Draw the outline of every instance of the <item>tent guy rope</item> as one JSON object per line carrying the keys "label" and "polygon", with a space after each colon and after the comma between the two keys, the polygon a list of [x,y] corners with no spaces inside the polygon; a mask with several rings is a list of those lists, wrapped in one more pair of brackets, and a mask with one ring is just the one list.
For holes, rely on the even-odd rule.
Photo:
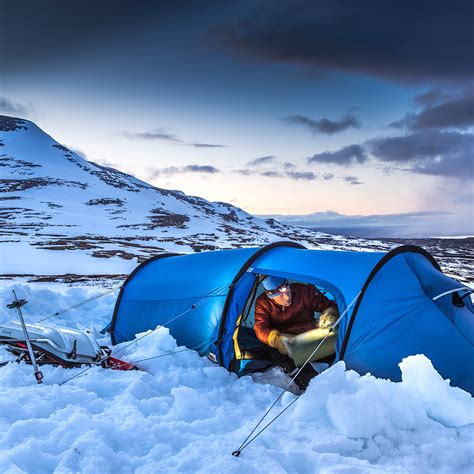
{"label": "tent guy rope", "polygon": [[58,316],[72,310],[105,296],[114,292],[122,287],[122,285],[119,286],[98,295],[94,296],[62,310],[48,316],[36,322],[36,323],[40,323],[45,321],[53,317]]}
{"label": "tent guy rope", "polygon": [[89,366],[73,376],[58,384],[63,385],[72,380],[79,377],[95,366],[99,366],[110,357],[114,357],[118,354],[122,352],[127,348],[134,344],[175,320],[195,309],[204,303],[208,299],[213,296],[212,295],[205,297],[197,303],[192,304],[192,306],[186,310],[179,314],[159,325],[154,329],[150,331],[135,339],[115,352],[113,355],[111,354],[101,359],[94,365]]}
{"label": "tent guy rope", "polygon": [[320,342],[289,382],[260,419],[252,430],[241,444],[238,449],[232,452],[232,456],[238,457],[245,448],[280,416],[299,398],[300,394],[287,406],[280,412],[261,430],[253,437],[251,438],[252,435],[257,429],[273,408],[275,406],[292,383],[317,352],[329,336],[339,324],[350,308],[354,305],[362,291],[361,289],[332,326],[326,335]]}

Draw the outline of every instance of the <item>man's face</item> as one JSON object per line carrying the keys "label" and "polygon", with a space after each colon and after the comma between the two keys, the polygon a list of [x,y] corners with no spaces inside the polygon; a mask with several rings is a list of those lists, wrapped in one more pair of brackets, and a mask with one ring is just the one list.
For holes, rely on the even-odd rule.
{"label": "man's face", "polygon": [[271,293],[267,292],[267,294],[273,302],[274,302],[278,305],[286,307],[290,306],[292,302],[292,298],[290,286],[288,284],[279,288],[272,293],[277,293],[277,295],[272,297]]}

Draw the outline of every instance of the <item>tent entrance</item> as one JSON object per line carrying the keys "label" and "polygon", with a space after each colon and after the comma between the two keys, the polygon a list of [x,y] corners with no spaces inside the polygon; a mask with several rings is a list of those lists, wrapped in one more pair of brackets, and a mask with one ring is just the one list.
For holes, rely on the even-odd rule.
{"label": "tent entrance", "polygon": [[[264,291],[262,284],[264,276],[255,273],[253,284],[249,292],[242,311],[237,319],[232,339],[235,357],[231,368],[240,375],[257,371],[265,370],[273,365],[269,355],[268,346],[260,341],[257,337],[254,330],[254,313],[256,300]],[[329,331],[329,329],[317,329],[296,337],[295,342],[295,348],[294,360],[297,365],[302,365],[311,354],[315,347]],[[323,361],[331,365],[335,360],[337,334],[332,335],[311,361]],[[315,284],[289,278],[289,283],[302,283],[314,286],[330,299],[335,299],[329,291]],[[315,313],[315,319],[319,317],[319,313]]]}

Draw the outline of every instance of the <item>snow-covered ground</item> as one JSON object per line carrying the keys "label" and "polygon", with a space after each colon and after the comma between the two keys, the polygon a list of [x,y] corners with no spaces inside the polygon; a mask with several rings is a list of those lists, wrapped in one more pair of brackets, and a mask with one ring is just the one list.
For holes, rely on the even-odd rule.
{"label": "snow-covered ground", "polygon": [[[47,472],[122,473],[204,472],[249,473],[257,472],[326,473],[452,473],[470,473],[474,471],[474,401],[470,395],[442,380],[425,356],[411,356],[401,363],[403,382],[396,383],[344,370],[344,363],[338,363],[313,380],[308,389],[282,416],[236,458],[231,455],[282,390],[273,385],[257,383],[250,377],[239,378],[190,350],[139,362],[146,358],[181,350],[165,328],[160,328],[129,347],[117,346],[118,356],[136,363],[143,371],[120,372],[93,367],[75,379],[66,381],[84,369],[42,368],[45,382],[42,386],[35,385],[31,366],[13,363],[0,368],[0,472]],[[16,284],[0,288],[0,324],[16,315],[5,306],[12,298],[12,289],[29,301],[23,311],[28,322],[35,322],[107,290],[102,288],[45,284]],[[47,321],[69,327],[100,329],[111,319],[116,294],[110,294]],[[288,391],[272,412],[276,414],[295,398]]]}

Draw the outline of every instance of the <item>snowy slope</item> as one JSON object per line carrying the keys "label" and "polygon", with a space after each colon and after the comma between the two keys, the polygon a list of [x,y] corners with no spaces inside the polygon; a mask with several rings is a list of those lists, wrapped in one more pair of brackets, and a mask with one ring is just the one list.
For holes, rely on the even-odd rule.
{"label": "snowy slope", "polygon": [[[164,251],[183,253],[202,250],[266,244],[277,240],[294,240],[311,246],[347,248],[347,239],[280,224],[273,220],[261,220],[229,204],[209,201],[198,197],[188,196],[181,192],[159,189],[122,172],[87,161],[57,142],[30,121],[0,115],[0,174],[1,274],[98,274],[126,273],[136,266],[137,261]],[[388,244],[366,244],[367,248],[389,248]],[[357,238],[349,244],[357,246]]]}
{"label": "snowy slope", "polygon": [[[341,362],[314,378],[305,393],[237,458],[231,455],[282,390],[273,385],[256,383],[249,377],[238,378],[194,352],[179,347],[163,327],[116,354],[137,364],[144,371],[118,372],[94,367],[75,379],[67,381],[82,370],[43,366],[44,386],[35,385],[31,366],[12,363],[0,368],[0,472],[117,473],[291,473],[355,474],[390,473],[445,473],[468,474],[474,472],[474,402],[470,395],[442,380],[425,356],[412,356],[401,363],[403,382],[397,383],[345,371]],[[13,315],[4,307],[11,299],[11,288],[31,302],[24,307],[27,320],[33,322],[95,294],[97,290],[38,283],[31,285],[4,286],[0,293],[0,323]],[[110,318],[115,298],[108,296],[49,321],[71,327],[102,327]],[[271,413],[275,415],[295,399],[287,392]],[[119,351],[126,343],[114,349]]]}

